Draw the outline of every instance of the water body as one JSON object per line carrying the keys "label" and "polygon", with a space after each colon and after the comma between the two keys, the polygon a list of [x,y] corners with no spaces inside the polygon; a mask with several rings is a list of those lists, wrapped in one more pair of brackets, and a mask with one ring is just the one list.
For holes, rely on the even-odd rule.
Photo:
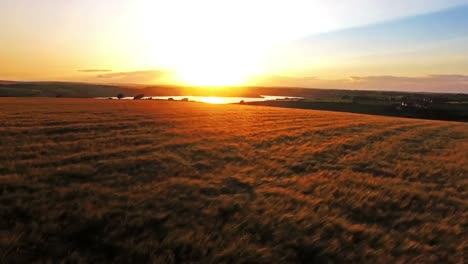
{"label": "water body", "polygon": [[[280,96],[261,95],[261,97],[224,97],[202,96],[146,96],[141,99],[143,100],[147,99],[164,100],[168,100],[171,98],[176,101],[179,101],[186,98],[190,101],[201,102],[205,103],[218,104],[227,104],[238,103],[242,101],[247,102],[269,101],[272,100],[284,100],[288,99],[295,100],[303,99],[302,97]],[[113,99],[119,99],[116,97],[99,97],[96,99],[106,99],[110,98]],[[134,97],[124,97],[123,100],[132,100]]]}

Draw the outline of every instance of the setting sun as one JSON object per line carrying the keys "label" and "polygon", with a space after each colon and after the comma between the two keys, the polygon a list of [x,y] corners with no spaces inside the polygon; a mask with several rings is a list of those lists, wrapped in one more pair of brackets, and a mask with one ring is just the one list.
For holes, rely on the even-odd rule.
{"label": "setting sun", "polygon": [[[191,42],[189,46],[182,48],[179,46],[170,46],[165,48],[168,56],[155,56],[155,60],[160,60],[165,62],[166,67],[170,69],[174,74],[172,77],[175,83],[183,85],[206,86],[233,86],[246,85],[249,78],[254,75],[260,73],[261,69],[260,64],[264,53],[258,46],[246,43],[244,39],[238,36],[228,36],[226,32],[215,34],[211,31],[222,32],[223,28],[220,27],[198,33],[198,39]],[[174,42],[179,43],[183,43],[187,40],[181,39],[175,39]],[[156,39],[152,40],[157,43]]]}
{"label": "setting sun", "polygon": [[223,104],[227,102],[222,98],[220,97],[202,97],[204,98],[200,98],[199,101],[201,102],[213,104]]}
{"label": "setting sun", "polygon": [[198,67],[188,67],[185,69],[181,69],[176,71],[176,81],[183,85],[208,86],[228,86],[245,85],[248,77],[248,74],[239,69],[233,69],[226,65],[213,66],[209,65],[201,65]]}
{"label": "setting sun", "polygon": [[254,72],[252,68],[248,65],[247,60],[243,62],[245,51],[238,51],[233,54],[227,55],[222,55],[222,52],[211,52],[204,49],[209,49],[208,47],[200,49],[202,54],[198,55],[187,55],[189,60],[174,61],[173,69],[175,73],[174,80],[183,85],[206,86],[231,86],[246,85],[249,78]]}

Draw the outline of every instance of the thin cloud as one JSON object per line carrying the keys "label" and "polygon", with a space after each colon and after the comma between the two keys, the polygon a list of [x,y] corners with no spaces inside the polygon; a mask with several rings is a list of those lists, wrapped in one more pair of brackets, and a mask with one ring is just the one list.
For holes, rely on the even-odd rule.
{"label": "thin cloud", "polygon": [[124,72],[106,73],[97,75],[96,78],[101,79],[106,79],[113,82],[132,83],[141,83],[166,82],[170,79],[173,74],[171,71],[161,70],[147,70],[143,71],[136,71]]}
{"label": "thin cloud", "polygon": [[82,70],[78,70],[78,72],[91,73],[107,72],[112,72],[112,70],[106,69],[80,69]]}
{"label": "thin cloud", "polygon": [[453,93],[468,93],[468,75],[432,75],[420,77],[411,77],[387,75],[385,76],[352,76],[346,79],[322,79],[314,77],[287,77],[276,76],[264,77],[258,80],[256,85],[279,86],[318,88],[350,89],[373,90],[388,90],[403,91],[426,92]]}
{"label": "thin cloud", "polygon": [[419,84],[436,83],[445,83],[449,84],[453,83],[453,84],[457,83],[458,84],[468,82],[468,76],[462,75],[430,75],[423,77],[412,77],[390,76],[375,76],[357,77],[353,77],[354,80],[364,81],[371,82],[384,82],[407,83],[415,83]]}
{"label": "thin cloud", "polygon": [[468,76],[464,75],[430,75],[429,77],[433,79],[440,80],[445,80],[457,82],[468,82]]}
{"label": "thin cloud", "polygon": [[123,72],[119,72],[111,73],[101,74],[96,77],[101,78],[114,78],[133,77],[149,77],[147,76],[155,77],[165,75],[169,73],[168,71],[158,70],[148,70],[146,71],[139,71]]}

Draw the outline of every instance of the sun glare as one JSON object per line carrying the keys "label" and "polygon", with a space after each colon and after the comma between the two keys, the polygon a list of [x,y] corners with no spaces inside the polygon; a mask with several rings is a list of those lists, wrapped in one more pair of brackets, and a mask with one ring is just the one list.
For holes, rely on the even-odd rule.
{"label": "sun glare", "polygon": [[258,69],[257,64],[259,60],[258,54],[254,54],[254,50],[249,46],[239,42],[239,40],[233,39],[226,41],[206,37],[205,40],[192,43],[190,47],[183,51],[174,51],[179,56],[174,56],[170,64],[171,69],[175,72],[175,81],[183,85],[206,86],[216,87],[225,86],[237,86],[246,85],[250,77],[254,75]]}
{"label": "sun glare", "polygon": [[180,82],[183,85],[205,86],[213,87],[230,86],[245,85],[248,78],[248,74],[237,69],[232,68],[227,65],[220,65],[216,67],[212,67],[208,65],[203,65],[203,62],[202,65],[192,67],[194,68],[176,70],[176,81]]}
{"label": "sun glare", "polygon": [[[187,7],[181,10],[180,5],[167,3],[163,7],[153,1],[145,0],[145,5],[137,7],[140,17],[136,18],[142,26],[138,30],[144,37],[143,46],[139,50],[147,65],[156,64],[160,67],[167,69],[174,73],[172,79],[175,84],[194,86],[236,86],[247,85],[250,77],[262,73],[262,64],[268,50],[271,38],[265,33],[260,34],[262,38],[258,37],[260,29],[253,29],[249,20],[241,20],[231,14],[242,12],[236,5],[232,5],[233,10],[227,10],[226,6],[215,1],[207,1],[216,9],[221,9],[221,12],[212,12],[205,8],[197,2],[192,3],[188,2]],[[163,8],[168,11],[155,16],[153,11]],[[166,15],[177,12],[182,19]],[[147,34],[147,32],[155,32],[155,34]]]}
{"label": "sun glare", "polygon": [[223,98],[219,97],[202,97],[204,98],[200,98],[199,101],[201,102],[213,104],[225,104],[226,102]]}

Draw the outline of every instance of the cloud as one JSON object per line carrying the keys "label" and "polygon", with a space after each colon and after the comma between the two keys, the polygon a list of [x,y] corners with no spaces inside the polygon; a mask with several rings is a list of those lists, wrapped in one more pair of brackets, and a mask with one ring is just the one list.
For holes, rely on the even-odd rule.
{"label": "cloud", "polygon": [[387,83],[404,84],[427,85],[434,84],[438,85],[443,84],[451,84],[468,85],[468,76],[462,75],[430,75],[423,77],[407,77],[393,76],[375,76],[357,77],[351,77],[355,80],[358,80],[362,82],[373,83]]}
{"label": "cloud", "polygon": [[112,70],[104,69],[80,69],[82,70],[78,70],[78,72],[91,73],[106,72],[112,72]]}
{"label": "cloud", "polygon": [[273,86],[294,87],[317,87],[313,86],[321,81],[321,79],[313,76],[301,77],[284,76],[278,75],[271,76],[256,76],[252,78],[252,82],[257,85]]}
{"label": "cloud", "polygon": [[278,86],[295,87],[320,88],[346,89],[369,90],[381,90],[404,91],[454,93],[468,93],[468,75],[432,75],[420,77],[410,77],[386,75],[384,76],[352,76],[346,79],[322,79],[314,77],[295,77],[277,76],[263,77],[257,80],[256,85]]}
{"label": "cloud", "polygon": [[462,75],[430,75],[429,77],[435,80],[444,80],[453,81],[464,82],[468,82],[468,76]]}
{"label": "cloud", "polygon": [[109,82],[124,83],[146,84],[147,83],[165,83],[170,82],[172,75],[173,77],[173,72],[164,70],[146,70],[142,71],[118,72],[100,74],[95,77],[98,79],[104,79]]}
{"label": "cloud", "polygon": [[[325,79],[314,76],[297,77],[276,75],[272,76],[258,76],[253,78],[250,83],[253,85],[264,86],[291,87],[318,88],[343,89],[366,90],[408,91],[420,92],[459,93],[468,93],[468,75],[461,75],[453,74],[449,75],[439,74],[427,75],[429,76],[413,77],[388,75],[374,76],[351,76],[347,78],[335,79]],[[175,84],[174,72],[166,70],[143,70],[141,71],[117,72],[102,73],[94,76],[86,81],[91,81],[107,83],[138,84]]]}

